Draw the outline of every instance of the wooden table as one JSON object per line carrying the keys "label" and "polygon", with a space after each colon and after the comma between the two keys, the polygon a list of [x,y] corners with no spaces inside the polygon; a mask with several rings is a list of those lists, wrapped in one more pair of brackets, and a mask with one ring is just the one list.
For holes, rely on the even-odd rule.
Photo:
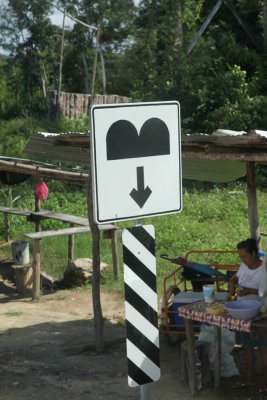
{"label": "wooden table", "polygon": [[198,321],[215,327],[215,336],[214,340],[215,346],[215,355],[214,378],[214,385],[216,389],[220,386],[221,354],[221,328],[227,328],[236,331],[250,332],[252,325],[252,320],[247,321],[235,319],[228,315],[219,316],[208,312],[205,307],[204,299],[178,308],[179,315],[185,319],[185,323],[188,355],[189,361],[189,384],[192,394],[195,395],[197,391],[197,380],[195,364],[196,364],[195,355],[195,342],[193,326],[193,321]]}

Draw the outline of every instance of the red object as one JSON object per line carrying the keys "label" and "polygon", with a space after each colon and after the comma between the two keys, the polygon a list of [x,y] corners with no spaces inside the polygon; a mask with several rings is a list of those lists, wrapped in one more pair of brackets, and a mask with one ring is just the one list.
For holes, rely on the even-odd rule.
{"label": "red object", "polygon": [[48,197],[49,191],[47,186],[43,181],[39,181],[39,182],[35,184],[35,192],[37,196],[40,201],[45,201]]}

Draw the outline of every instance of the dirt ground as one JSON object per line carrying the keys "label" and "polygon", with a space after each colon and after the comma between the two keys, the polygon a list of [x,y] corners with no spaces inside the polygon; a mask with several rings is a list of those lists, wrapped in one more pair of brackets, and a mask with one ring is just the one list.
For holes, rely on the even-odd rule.
{"label": "dirt ground", "polygon": [[[97,355],[85,349],[88,344],[93,343],[94,335],[91,293],[80,290],[62,290],[43,295],[39,302],[34,302],[29,298],[22,298],[17,294],[15,286],[7,279],[9,263],[5,261],[0,262],[0,341],[1,345],[0,360],[0,377],[1,383],[0,400],[92,400],[143,399],[140,393],[140,388],[129,388],[127,382],[127,368],[125,338],[125,330],[118,321],[124,317],[124,299],[116,294],[102,294],[103,314],[105,318],[105,339],[118,339],[118,343],[112,346],[108,346],[103,354]],[[177,343],[171,346],[161,337],[161,377],[159,381],[147,385],[147,400],[188,400],[192,399],[188,386],[180,382],[181,369],[180,364],[180,345]],[[197,397],[208,400],[221,399],[235,400],[240,399],[251,399],[252,391],[233,390],[232,386],[237,378],[223,378],[220,390],[215,390],[212,384],[203,387]],[[237,363],[242,367],[237,353]],[[258,395],[253,399],[261,399]]]}

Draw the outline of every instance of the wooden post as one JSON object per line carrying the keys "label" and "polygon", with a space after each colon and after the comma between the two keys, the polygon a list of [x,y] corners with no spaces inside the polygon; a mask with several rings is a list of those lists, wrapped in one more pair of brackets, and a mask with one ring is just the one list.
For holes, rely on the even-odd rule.
{"label": "wooden post", "polygon": [[185,318],[185,324],[187,343],[187,348],[189,367],[189,385],[193,396],[196,394],[197,390],[197,381],[196,370],[195,363],[196,365],[195,354],[195,345],[194,338],[193,325],[193,321],[190,319]]}
{"label": "wooden post", "polygon": [[216,326],[213,328],[215,329],[214,333],[215,337],[214,336],[215,350],[215,365],[214,378],[214,382],[215,388],[219,388],[220,384],[221,363],[221,328]]}
{"label": "wooden post", "polygon": [[112,251],[113,267],[114,279],[117,281],[120,275],[119,262],[118,252],[117,239],[117,231],[115,230],[114,229],[111,233],[111,247]]}
{"label": "wooden post", "polygon": [[88,218],[92,236],[92,258],[93,264],[92,287],[92,294],[93,306],[94,318],[95,340],[95,348],[97,352],[102,352],[104,348],[103,330],[104,324],[102,313],[100,294],[100,250],[99,246],[100,242],[100,235],[99,230],[97,225],[93,219],[93,202],[91,176],[89,176],[87,187],[87,196],[88,214]]}
{"label": "wooden post", "polygon": [[32,264],[33,270],[33,280],[32,299],[35,300],[39,300],[40,296],[40,269],[41,271],[40,264],[40,239],[33,239],[33,266]]}
{"label": "wooden post", "polygon": [[250,236],[255,239],[256,239],[259,244],[260,241],[260,234],[258,214],[257,204],[256,187],[256,176],[255,163],[253,162],[246,162],[247,180],[247,188],[248,210],[249,226],[250,232]]}
{"label": "wooden post", "polygon": [[8,213],[4,213],[4,238],[5,242],[8,242],[9,240],[9,222]]}
{"label": "wooden post", "polygon": [[[68,236],[68,265],[72,262],[74,261],[74,246],[75,238],[74,234],[72,234]],[[74,227],[74,224],[70,224],[70,227]]]}
{"label": "wooden post", "polygon": [[[35,194],[35,212],[37,212],[41,211],[41,202],[37,196],[36,191]],[[39,217],[36,217],[35,222],[35,232],[40,232],[41,230],[41,221]],[[35,176],[35,186],[40,180],[39,176]]]}

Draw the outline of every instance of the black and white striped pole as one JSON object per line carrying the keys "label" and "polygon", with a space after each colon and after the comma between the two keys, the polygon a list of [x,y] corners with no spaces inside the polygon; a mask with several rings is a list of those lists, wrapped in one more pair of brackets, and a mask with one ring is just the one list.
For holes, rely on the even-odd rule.
{"label": "black and white striped pole", "polygon": [[125,300],[126,338],[126,343],[128,367],[128,385],[131,387],[140,386],[141,400],[147,400],[146,384],[152,382],[157,381],[160,377],[159,344],[157,287],[156,282],[155,234],[154,227],[150,225],[143,226],[139,225],[129,229],[124,229],[122,234],[123,252],[124,274]]}

